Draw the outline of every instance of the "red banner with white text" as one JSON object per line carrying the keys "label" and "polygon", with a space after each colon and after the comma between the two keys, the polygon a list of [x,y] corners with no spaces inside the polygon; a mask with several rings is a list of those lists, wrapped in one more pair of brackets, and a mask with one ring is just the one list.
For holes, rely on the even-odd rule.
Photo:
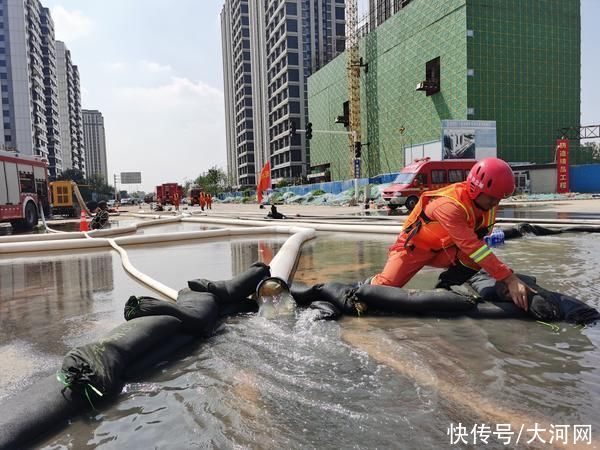
{"label": "red banner with white text", "polygon": [[557,193],[565,193],[569,192],[569,139],[557,139],[556,156],[557,180]]}

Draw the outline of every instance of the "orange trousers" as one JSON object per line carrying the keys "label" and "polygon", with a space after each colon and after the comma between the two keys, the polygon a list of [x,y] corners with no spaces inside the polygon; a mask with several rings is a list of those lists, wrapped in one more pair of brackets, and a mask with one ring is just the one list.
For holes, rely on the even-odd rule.
{"label": "orange trousers", "polygon": [[372,279],[370,283],[374,285],[383,285],[399,287],[403,287],[419,271],[425,266],[429,266],[439,268],[447,268],[459,264],[461,264],[474,272],[480,269],[478,265],[464,253],[455,246],[439,251],[433,251],[414,248],[404,248],[404,239],[400,238],[395,245],[391,247],[387,261],[381,273],[375,275]]}

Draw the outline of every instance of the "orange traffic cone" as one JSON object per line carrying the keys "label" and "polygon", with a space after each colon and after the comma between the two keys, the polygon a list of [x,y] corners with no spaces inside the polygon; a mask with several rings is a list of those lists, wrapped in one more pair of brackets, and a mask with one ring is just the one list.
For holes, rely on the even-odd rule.
{"label": "orange traffic cone", "polygon": [[85,211],[81,211],[80,222],[80,232],[85,232],[89,231],[89,227],[87,222],[86,220],[86,216]]}

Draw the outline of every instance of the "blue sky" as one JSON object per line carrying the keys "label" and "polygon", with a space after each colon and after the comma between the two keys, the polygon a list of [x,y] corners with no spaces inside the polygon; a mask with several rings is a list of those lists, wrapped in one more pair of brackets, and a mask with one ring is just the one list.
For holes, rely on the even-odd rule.
{"label": "blue sky", "polygon": [[[99,109],[105,117],[109,176],[124,171],[142,171],[142,189],[149,191],[157,184],[193,179],[213,166],[226,167],[225,136],[220,29],[220,12],[223,0],[42,0],[43,4],[51,9],[58,39],[65,41],[80,71],[82,88],[82,106],[87,109]],[[600,89],[598,85],[600,62],[598,47],[600,40],[600,0],[582,0],[582,124],[600,124]],[[365,12],[366,0],[359,0],[359,13]]]}

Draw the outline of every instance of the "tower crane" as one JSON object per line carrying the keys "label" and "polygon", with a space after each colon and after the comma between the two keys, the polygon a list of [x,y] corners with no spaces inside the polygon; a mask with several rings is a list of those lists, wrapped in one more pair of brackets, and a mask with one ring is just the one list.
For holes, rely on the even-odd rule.
{"label": "tower crane", "polygon": [[[358,15],[357,0],[345,0],[346,18],[346,49],[347,59],[346,63],[349,100],[349,144],[351,157],[350,160],[353,161],[355,157],[360,158],[361,123],[360,112],[360,67],[358,37]],[[351,164],[351,173],[354,173],[353,164]],[[358,149],[355,154],[355,149],[357,149],[358,142]]]}

